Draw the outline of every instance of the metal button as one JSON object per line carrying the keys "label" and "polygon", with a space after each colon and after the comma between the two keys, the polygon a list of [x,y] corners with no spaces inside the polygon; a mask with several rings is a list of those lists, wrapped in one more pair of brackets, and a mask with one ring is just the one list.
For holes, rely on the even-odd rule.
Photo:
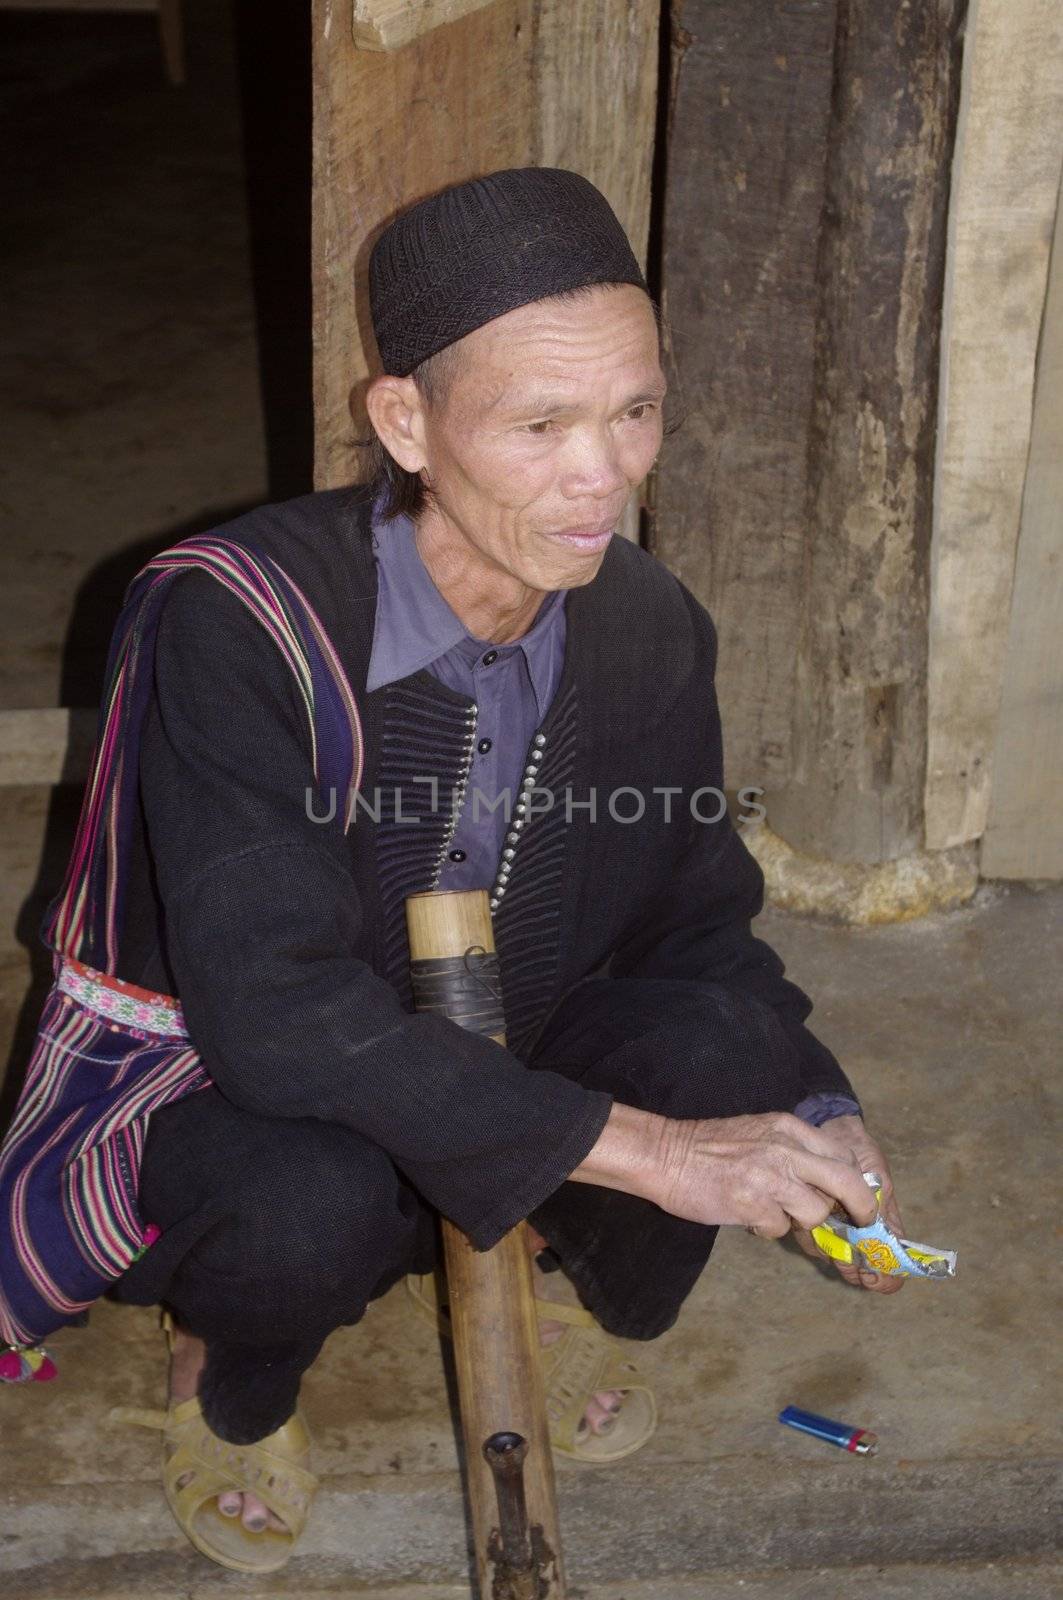
{"label": "metal button", "polygon": [[511,848],[507,848],[502,851],[502,856],[504,860],[509,861],[513,859],[515,855],[515,851]]}
{"label": "metal button", "polygon": [[493,742],[490,738],[485,737],[481,739],[477,745],[478,753],[485,754],[491,750]]}
{"label": "metal button", "polygon": [[449,852],[449,860],[456,863],[462,862],[466,860],[466,852],[461,849],[454,849]]}
{"label": "metal button", "polygon": [[540,747],[546,744],[546,740],[545,735],[538,733],[534,737],[534,744]]}
{"label": "metal button", "polygon": [[481,659],[483,665],[488,666],[492,664],[498,657],[498,650],[488,650]]}

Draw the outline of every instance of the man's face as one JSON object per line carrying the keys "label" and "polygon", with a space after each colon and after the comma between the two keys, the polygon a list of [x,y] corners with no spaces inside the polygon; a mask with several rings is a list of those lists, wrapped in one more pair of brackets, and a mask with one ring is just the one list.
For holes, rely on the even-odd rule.
{"label": "man's face", "polygon": [[455,345],[456,370],[444,402],[421,412],[422,444],[435,503],[422,519],[426,534],[442,535],[537,590],[575,587],[593,580],[630,493],[645,478],[659,450],[662,436],[661,410],[666,384],[660,363],[657,327],[650,299],[636,286],[600,287],[572,301],[533,303],[493,320]]}

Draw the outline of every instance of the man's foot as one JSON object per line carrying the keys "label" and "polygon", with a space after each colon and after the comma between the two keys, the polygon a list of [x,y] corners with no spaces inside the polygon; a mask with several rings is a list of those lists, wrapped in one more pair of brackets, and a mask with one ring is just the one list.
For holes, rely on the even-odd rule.
{"label": "man's foot", "polygon": [[[623,1402],[622,1391],[612,1390],[594,1393],[588,1402],[581,1427],[597,1435],[607,1434],[614,1424]],[[571,1300],[571,1291],[566,1290],[567,1280],[561,1272],[543,1273],[534,1260],[534,1255],[546,1247],[546,1241],[529,1226],[529,1241],[533,1254],[534,1291],[537,1299],[558,1302]],[[541,1319],[539,1325],[541,1342],[544,1348],[554,1344],[565,1332],[563,1323]]]}
{"label": "man's foot", "polygon": [[[171,1406],[196,1396],[199,1381],[206,1359],[206,1348],[203,1342],[175,1327],[174,1333],[175,1343],[171,1359],[169,1391]],[[252,1533],[260,1533],[269,1528],[282,1532],[287,1531],[285,1524],[272,1514],[260,1499],[251,1492],[231,1490],[218,1496],[218,1510],[227,1517],[241,1520],[245,1528]],[[180,1479],[177,1487],[182,1487],[187,1478]]]}

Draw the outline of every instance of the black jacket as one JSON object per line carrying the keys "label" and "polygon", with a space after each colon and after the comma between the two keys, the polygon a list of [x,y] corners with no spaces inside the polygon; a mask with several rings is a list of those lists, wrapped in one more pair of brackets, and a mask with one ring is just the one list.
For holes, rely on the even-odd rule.
{"label": "black jacket", "polygon": [[[569,593],[565,671],[528,763],[555,805],[525,822],[494,919],[506,1007],[508,1048],[412,1009],[403,907],[406,894],[432,887],[468,751],[472,704],[424,672],[366,695],[376,599],[367,491],[352,489],[310,496],[241,517],[223,531],[272,555],[309,596],[332,638],[358,700],[366,736],[365,808],[345,838],[340,820],[316,821],[305,714],[273,644],[237,601],[206,575],[181,575],[165,601],[156,651],[154,695],[141,742],[142,827],[135,848],[119,972],[131,981],[179,994],[194,1041],[219,1089],[239,1105],[271,1117],[314,1117],[345,1123],[378,1143],[430,1202],[486,1247],[552,1193],[595,1144],[612,1099],[524,1063],[531,1042],[557,999],[594,970],[725,983],[775,1009],[801,1054],[807,1091],[850,1089],[834,1056],[803,1026],[812,1005],[749,925],[763,905],[763,874],[726,814],[706,823],[721,808],[710,791],[723,791],[721,731],[714,685],[716,634],[708,613],[665,567],[629,542],[615,538],[593,583]],[[421,815],[413,826],[395,816],[394,788],[403,787],[402,816]]]}

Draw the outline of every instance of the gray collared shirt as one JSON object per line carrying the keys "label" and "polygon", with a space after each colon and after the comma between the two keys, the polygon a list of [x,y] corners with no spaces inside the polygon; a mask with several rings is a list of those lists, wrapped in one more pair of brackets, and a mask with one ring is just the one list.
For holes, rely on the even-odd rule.
{"label": "gray collared shirt", "polygon": [[[542,602],[531,629],[516,642],[500,645],[472,637],[436,587],[417,551],[414,525],[405,515],[383,524],[373,512],[373,546],[378,578],[378,598],[367,686],[369,692],[425,669],[453,690],[473,700],[478,708],[473,756],[462,807],[439,878],[439,889],[490,888],[494,883],[512,804],[520,785],[526,752],[554,697],[562,672],[566,639],[565,590],[551,591]],[[449,804],[450,796],[440,796],[440,804]]]}

